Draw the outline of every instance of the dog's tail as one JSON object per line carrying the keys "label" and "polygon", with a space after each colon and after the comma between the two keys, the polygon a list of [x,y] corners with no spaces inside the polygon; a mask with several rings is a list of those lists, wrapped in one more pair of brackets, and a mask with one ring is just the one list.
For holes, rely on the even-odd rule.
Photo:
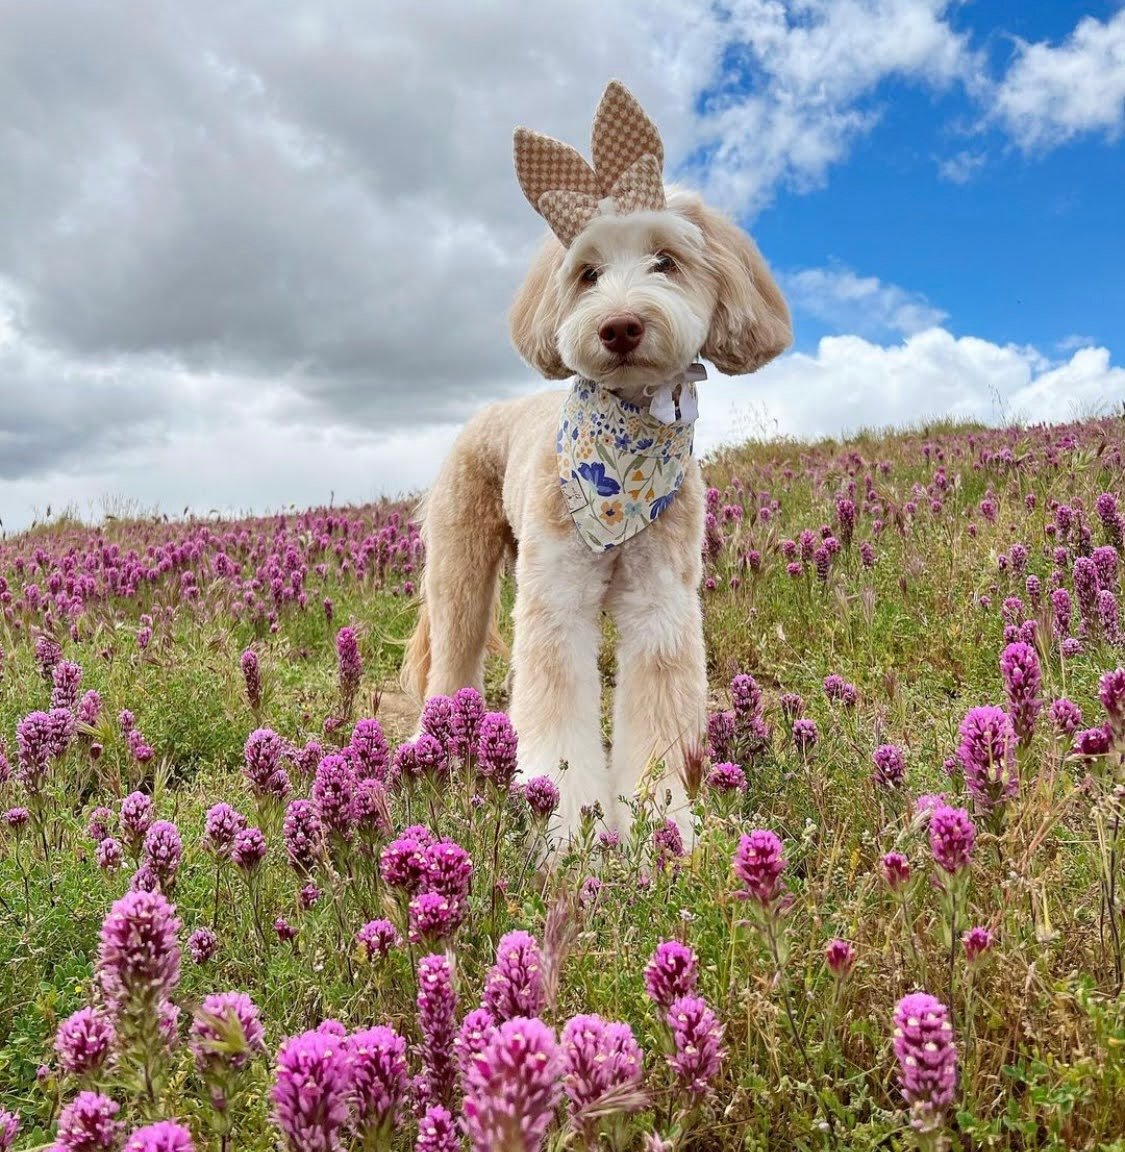
{"label": "dog's tail", "polygon": [[457,441],[419,511],[425,552],[419,618],[406,648],[400,680],[403,690],[420,706],[428,697],[470,686],[483,690],[485,650],[503,649],[498,626],[500,568],[515,543],[503,512],[502,488],[503,476],[499,447],[490,440],[485,421],[473,421]]}

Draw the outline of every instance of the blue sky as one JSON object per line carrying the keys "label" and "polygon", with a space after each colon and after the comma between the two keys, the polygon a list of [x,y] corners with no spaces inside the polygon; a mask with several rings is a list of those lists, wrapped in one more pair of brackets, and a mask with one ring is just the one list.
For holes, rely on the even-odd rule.
{"label": "blue sky", "polygon": [[671,175],[738,217],[758,240],[794,310],[796,347],[753,376],[707,380],[695,442],[701,454],[746,435],[840,436],[861,427],[910,424],[935,416],[991,421],[1059,421],[1118,407],[1125,396],[1125,213],[1125,40],[1123,3],[966,0],[387,0],[197,0],[189,6],[153,2],[140,22],[129,5],[10,4],[0,45],[0,485],[0,518],[10,531],[52,506],[96,516],[111,508],[269,509],[415,492],[427,485],[466,417],[489,401],[545,387],[510,345],[507,311],[545,226],[524,200],[512,168],[512,132],[518,123],[588,149],[591,116],[609,78],[624,80],[660,128]]}
{"label": "blue sky", "polygon": [[[934,307],[948,313],[947,327],[957,333],[1051,349],[1079,337],[1108,347],[1116,363],[1125,359],[1125,140],[1088,134],[1049,148],[1023,151],[1000,127],[979,127],[979,107],[959,85],[939,93],[896,77],[880,84],[868,105],[879,110],[879,122],[828,175],[822,187],[800,194],[780,194],[753,219],[757,239],[779,268],[796,269],[838,264],[922,294]],[[1084,15],[1111,16],[1117,4],[976,3],[952,13],[951,22],[985,50],[997,75],[1011,63],[1014,35],[1032,41],[1063,39]],[[796,314],[797,347],[811,352],[821,336],[841,329],[804,309]],[[965,150],[982,159],[960,183],[941,173],[942,162]]]}

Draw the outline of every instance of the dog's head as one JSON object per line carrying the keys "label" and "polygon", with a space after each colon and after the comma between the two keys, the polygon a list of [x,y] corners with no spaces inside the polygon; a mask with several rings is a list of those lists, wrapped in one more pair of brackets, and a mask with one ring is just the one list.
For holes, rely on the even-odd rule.
{"label": "dog's head", "polygon": [[518,293],[511,317],[512,337],[520,354],[548,379],[560,379],[575,374],[602,383],[626,399],[639,400],[647,388],[669,380],[701,355],[730,376],[753,372],[785,350],[792,338],[789,309],[751,237],[692,193],[664,189],[661,176],[662,151],[655,128],[624,89],[611,84],[594,123],[594,170],[566,145],[520,130],[517,134],[517,169],[526,194],[553,229]]}

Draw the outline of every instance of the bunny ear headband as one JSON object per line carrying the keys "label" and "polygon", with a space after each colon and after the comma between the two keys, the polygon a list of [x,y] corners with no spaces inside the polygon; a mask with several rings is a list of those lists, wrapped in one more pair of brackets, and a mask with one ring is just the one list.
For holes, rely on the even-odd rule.
{"label": "bunny ear headband", "polygon": [[657,129],[630,92],[616,80],[608,84],[595,115],[592,136],[593,168],[575,149],[555,139],[523,128],[516,128],[514,140],[515,168],[521,187],[529,201],[566,248],[593,218],[603,212],[620,214],[643,210],[659,210],[665,206],[663,175],[663,146]]}

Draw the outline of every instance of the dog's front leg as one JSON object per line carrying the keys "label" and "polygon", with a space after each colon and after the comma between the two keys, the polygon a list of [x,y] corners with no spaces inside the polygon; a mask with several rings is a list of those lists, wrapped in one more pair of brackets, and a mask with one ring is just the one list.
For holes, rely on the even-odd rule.
{"label": "dog's front leg", "polygon": [[[559,834],[565,839],[577,831],[581,807],[597,801],[608,814],[611,797],[601,726],[601,690],[598,661],[601,638],[601,613],[611,560],[588,552],[572,532],[559,537],[521,542],[517,558],[510,715],[518,737],[520,779],[546,774],[558,784],[561,798],[557,819]],[[559,772],[562,761],[568,766],[564,775]]]}
{"label": "dog's front leg", "polygon": [[[690,803],[684,784],[685,761],[700,756],[706,741],[707,709],[707,681],[701,605],[694,556],[679,564],[658,550],[623,555],[609,602],[617,627],[618,640],[611,782],[615,796],[633,797],[645,771],[659,761],[665,766],[656,797],[662,805],[667,793],[672,793],[667,815],[677,822],[687,847],[693,841]],[[625,825],[630,816],[617,805],[616,820]]]}

